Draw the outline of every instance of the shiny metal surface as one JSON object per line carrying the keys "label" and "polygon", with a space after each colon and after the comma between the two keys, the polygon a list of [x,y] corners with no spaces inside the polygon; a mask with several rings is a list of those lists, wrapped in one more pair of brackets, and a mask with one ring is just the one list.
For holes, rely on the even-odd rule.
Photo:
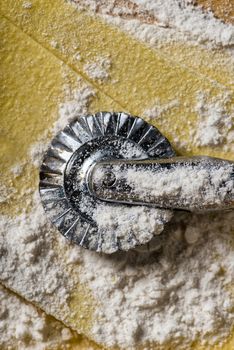
{"label": "shiny metal surface", "polygon": [[[107,161],[115,159],[157,159],[174,157],[175,153],[167,139],[154,127],[150,125],[140,118],[131,116],[125,113],[117,113],[101,112],[94,115],[90,115],[78,118],[74,120],[52,140],[51,145],[45,155],[40,171],[40,179],[39,190],[44,208],[51,221],[64,236],[73,242],[88,249],[102,252],[102,247],[105,237],[93,218],[93,213],[98,205],[117,205],[113,203],[104,203],[91,194],[87,182],[88,174],[93,165],[100,161]],[[119,245],[115,248],[121,250],[121,238],[117,243],[113,234],[113,244]],[[116,179],[106,177],[106,184],[113,184]]]}
{"label": "shiny metal surface", "polygon": [[169,159],[119,160],[102,161],[95,164],[92,168],[89,173],[88,185],[91,193],[99,199],[110,202],[135,205],[149,205],[159,208],[176,209],[192,211],[217,210],[234,209],[234,163],[226,160],[209,157],[201,156],[199,157],[174,157]]}

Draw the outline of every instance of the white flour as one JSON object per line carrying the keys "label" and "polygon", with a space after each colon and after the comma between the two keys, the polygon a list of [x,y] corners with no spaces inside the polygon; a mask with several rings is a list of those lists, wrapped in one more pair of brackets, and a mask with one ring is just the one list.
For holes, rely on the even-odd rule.
{"label": "white flour", "polygon": [[111,24],[125,30],[137,38],[154,46],[167,42],[180,41],[184,41],[204,45],[208,47],[231,47],[234,43],[234,27],[230,24],[225,24],[215,18],[212,13],[204,13],[199,7],[195,7],[190,4],[190,1],[177,0],[140,0],[128,1],[104,0],[100,1],[94,0],[69,0],[73,3],[80,9],[89,9],[90,13],[100,14],[102,18]]}
{"label": "white flour", "polygon": [[[164,224],[168,222],[172,217],[172,213],[168,210],[156,209],[138,206],[130,208],[125,206],[120,205],[117,207],[109,205],[110,206],[104,206],[100,205],[93,213],[93,218],[97,224],[99,229],[103,234],[102,252],[111,253],[116,252],[116,248],[113,248],[113,244],[117,241],[121,241],[121,249],[126,251],[137,245],[147,244],[155,235],[159,235],[164,229]],[[112,237],[114,232],[114,238]]]}
{"label": "white flour", "polygon": [[9,200],[15,192],[15,189],[13,188],[9,188],[2,183],[0,183],[0,203],[3,203]]}
{"label": "white flour", "polygon": [[[0,229],[0,258],[1,262],[0,267],[0,278],[3,283],[8,283],[9,279],[13,286],[12,288],[23,294],[27,299],[32,300],[40,305],[43,303],[45,307],[52,304],[55,292],[57,302],[62,303],[66,308],[66,303],[68,296],[67,289],[73,282],[69,280],[69,274],[65,272],[65,267],[60,265],[52,248],[54,244],[53,231],[46,219],[42,206],[38,204],[41,202],[37,191],[32,197],[32,202],[25,202],[25,207],[32,207],[34,212],[29,214],[25,211],[14,219],[10,220],[8,217],[1,215],[0,220],[1,224]],[[36,280],[36,286],[31,282]],[[61,240],[59,244],[63,244]],[[26,281],[22,284],[22,280]]]}
{"label": "white flour", "polygon": [[167,103],[163,104],[157,99],[154,104],[154,106],[150,108],[145,110],[143,113],[146,118],[150,120],[148,121],[151,122],[157,118],[163,116],[164,113],[167,112],[172,109],[179,106],[179,101],[177,100],[173,100]]}
{"label": "white flour", "polygon": [[[124,1],[104,0],[100,1],[94,0],[71,0],[71,2],[81,10],[89,10],[91,13],[100,15],[102,19],[128,33],[154,48],[159,48],[166,43],[183,42],[204,46],[211,49],[219,47],[226,48],[232,53],[234,42],[234,26],[230,24],[226,24],[215,18],[212,13],[204,13],[201,8],[192,6],[193,1],[173,0],[166,1],[162,0],[144,0]],[[231,96],[225,93],[221,96],[212,99],[204,93],[200,93],[197,97],[197,104],[193,110],[199,117],[196,128],[190,128],[190,139],[195,147],[208,146],[223,147],[224,151],[231,152],[234,150],[233,111],[228,111],[226,106],[230,100]],[[164,113],[178,106],[180,102],[176,100],[163,104],[156,99],[154,106],[144,111],[144,115],[151,120],[158,117],[162,118]],[[231,66],[234,64],[233,60],[234,56],[230,54],[230,61],[226,64]],[[189,149],[189,146],[185,140],[183,147]],[[173,141],[178,144],[176,135]]]}
{"label": "white flour", "polygon": [[[45,313],[38,310],[30,304],[24,301],[0,285],[0,332],[1,336],[0,343],[1,349],[22,349],[41,350],[51,348],[59,348],[62,350],[68,349],[68,342],[77,339],[77,336],[57,321],[46,315]],[[17,312],[18,309],[21,312]]]}
{"label": "white flour", "polygon": [[100,82],[106,81],[109,77],[109,71],[111,67],[111,62],[109,58],[107,57],[98,57],[94,62],[86,63],[84,66],[84,70],[86,74],[87,74],[89,78],[96,80]]}
{"label": "white flour", "polygon": [[31,9],[32,7],[32,3],[30,2],[24,2],[22,5],[23,8],[26,9]]}
{"label": "white flour", "polygon": [[[124,182],[125,186],[130,186],[131,190],[131,197],[143,200],[149,200],[159,204],[160,207],[171,207],[170,204],[174,205],[178,208],[186,208],[192,211],[204,206],[208,207],[217,207],[229,202],[231,197],[234,202],[234,181],[233,177],[234,171],[234,165],[228,164],[223,164],[219,166],[215,165],[205,166],[208,161],[205,157],[200,163],[195,166],[189,164],[178,167],[173,166],[169,169],[158,166],[154,166],[154,171],[148,169],[132,167],[131,168],[123,167],[119,171],[119,166],[113,167],[112,171],[114,172],[116,179],[119,183]],[[107,197],[111,190],[107,188]],[[123,193],[125,191],[121,188]],[[150,177],[150,183],[148,180]]]}
{"label": "white flour", "polygon": [[[198,338],[213,345],[215,341],[222,342],[234,324],[233,308],[234,298],[229,288],[234,279],[234,238],[232,234],[234,219],[234,212],[209,215],[194,215],[186,213],[177,213],[162,235],[157,236],[157,251],[151,252],[139,253],[133,250],[126,253],[119,253],[109,256],[100,255],[66,244],[60,234],[51,229],[42,208],[38,194],[34,194],[31,206],[31,212],[22,214],[14,219],[2,216],[1,223],[1,280],[11,285],[27,298],[42,305],[44,309],[57,315],[69,312],[66,308],[66,299],[75,281],[69,277],[68,267],[75,268],[81,281],[87,283],[98,304],[95,314],[96,319],[91,330],[92,339],[107,346],[117,346],[135,349],[138,344],[147,342],[147,349],[150,349],[150,343],[172,341],[178,343],[184,337],[182,348],[188,349],[188,343]],[[84,87],[77,95],[78,99],[74,99],[61,106],[59,124],[64,127],[72,115],[86,112],[89,98],[94,93]],[[52,247],[56,243],[64,250],[62,266],[57,259]],[[39,144],[34,146],[33,161],[38,165],[43,151]],[[6,326],[10,319],[5,319],[2,323]],[[116,222],[112,219],[113,213],[109,213],[112,224]],[[63,310],[57,310],[63,304]]]}
{"label": "white flour", "polygon": [[[0,222],[0,277],[2,282],[12,286],[16,290],[30,300],[41,305],[47,312],[55,314],[62,318],[69,310],[66,303],[69,293],[78,281],[78,277],[89,286],[98,304],[95,314],[96,318],[91,331],[93,339],[106,346],[116,346],[134,349],[140,344],[146,343],[146,350],[151,349],[151,343],[163,343],[169,341],[177,343],[184,339],[180,348],[188,349],[191,341],[199,339],[206,344],[221,343],[227,337],[234,325],[234,298],[231,289],[234,278],[234,212],[228,212],[205,215],[194,215],[187,213],[177,213],[163,233],[155,238],[157,250],[153,252],[147,252],[147,246],[142,247],[145,253],[134,251],[106,256],[99,255],[67,244],[60,234],[51,229],[41,205],[39,195],[35,192],[30,203],[25,203],[25,207],[30,207],[30,213],[24,212],[16,218],[2,216]],[[155,47],[165,42],[184,41],[211,47],[231,47],[233,43],[233,26],[221,23],[210,14],[203,14],[201,10],[187,5],[188,1],[143,1],[137,0],[133,2],[137,7],[121,6],[121,2],[103,1],[97,7],[97,1],[79,1],[79,6],[90,6],[91,11],[100,13],[105,20],[123,29],[137,38]],[[27,349],[27,337],[29,330],[33,342],[29,344],[35,350],[35,342],[48,346],[53,339],[45,337],[47,330],[58,337],[70,338],[69,331],[58,328],[58,333],[48,327],[45,314],[41,317],[33,306],[25,305],[6,294],[0,289],[1,304],[0,321],[0,346],[11,345],[13,340],[17,338],[20,349]],[[205,95],[199,95],[197,102],[196,111],[199,115],[196,129],[192,136],[197,146],[223,146],[224,141],[229,143],[233,140],[232,119],[218,101],[207,102]],[[74,116],[86,114],[94,93],[92,89],[85,86],[75,92],[73,97],[67,102],[60,106],[60,116],[51,131],[53,135],[63,128]],[[88,62],[85,71],[91,79],[105,81],[109,76],[110,63]],[[31,147],[29,159],[37,168],[40,164],[42,155],[48,145],[46,137]],[[96,213],[101,225],[114,226],[120,222],[115,213],[108,211],[104,219]],[[160,116],[167,110],[177,105],[177,100],[165,106],[157,105],[148,112],[148,117]],[[149,225],[150,229],[146,232],[147,240],[154,233],[154,225],[157,219],[152,215],[147,222],[138,221],[140,225]],[[53,249],[56,243],[64,254],[64,262],[58,259]],[[125,227],[129,225],[127,214],[119,227],[123,235]],[[14,189],[5,189],[2,197],[5,201]],[[148,15],[149,23],[142,23],[141,12]],[[21,165],[11,169],[16,177],[20,173]],[[77,280],[71,279],[70,268],[77,272]],[[134,226],[140,218],[134,211],[134,220],[129,224]],[[123,19],[132,17],[133,13],[137,13],[137,19]],[[23,3],[24,8],[31,8],[31,4]]]}
{"label": "white flour", "polygon": [[[48,221],[42,207],[38,191],[34,193],[31,189],[31,199],[25,202],[25,208],[30,208],[28,213],[26,209],[14,219],[4,215],[0,215],[0,279],[2,283],[9,285],[26,299],[40,305],[48,314],[55,314],[58,318],[62,319],[71,312],[67,305],[69,293],[78,281],[78,275],[70,279],[69,264],[65,263],[58,257],[58,253],[54,249],[55,245],[58,247],[66,247],[63,236],[57,234]],[[80,90],[75,91],[70,100],[60,106],[60,117],[54,124],[52,129],[47,131],[40,141],[33,145],[29,151],[29,157],[30,161],[35,167],[39,168],[44,153],[48,146],[48,138],[47,134],[52,133],[54,136],[60,129],[65,127],[69,120],[75,115],[86,114],[89,102],[94,93],[92,89],[87,86],[81,86]],[[15,177],[18,176],[24,164],[14,166],[11,170]],[[11,318],[10,313],[9,316],[2,319],[2,327],[6,328]],[[21,342],[20,349],[27,348],[27,338],[22,337]],[[30,322],[22,326],[29,329],[22,332],[27,332],[34,323]],[[0,340],[0,348],[4,343],[4,339],[1,335]],[[7,191],[11,193],[14,188]],[[3,200],[7,200],[6,194]]]}
{"label": "white flour", "polygon": [[[40,141],[32,146],[29,150],[29,156],[33,165],[39,167],[42,160],[42,156],[48,147],[49,145],[48,139],[48,135],[51,134],[54,136],[66,126],[74,117],[82,115],[86,115],[88,112],[88,107],[92,99],[95,95],[94,90],[89,86],[81,84],[81,88],[71,91],[67,88],[66,92],[67,96],[67,101],[60,104],[59,111],[59,116],[53,126],[51,130],[47,130]],[[79,79],[77,83],[80,83]]]}
{"label": "white flour", "polygon": [[[148,341],[155,342],[176,341],[183,337],[189,342],[199,337],[212,343],[216,340],[221,341],[229,332],[234,323],[233,307],[234,299],[227,287],[233,282],[234,274],[234,236],[230,233],[233,229],[234,217],[233,212],[208,216],[193,216],[189,214],[178,214],[162,236],[157,236],[161,241],[161,250],[155,253],[138,254],[138,252],[120,253],[110,256],[101,256],[78,247],[67,246],[61,237],[61,243],[64,247],[66,263],[79,269],[79,278],[88,284],[99,305],[96,311],[97,322],[93,325],[92,334],[93,339],[105,345],[135,348],[137,344]],[[7,236],[2,236],[1,266],[5,267],[1,274],[1,280],[11,283],[28,298],[37,302],[44,307],[48,301],[53,310],[53,305],[64,305],[66,294],[70,287],[68,277],[64,272],[65,267],[59,266],[53,256],[53,249],[45,235],[46,230],[53,241],[61,236],[57,233],[53,234],[44,223],[45,216],[42,212],[40,200],[37,195],[32,204],[32,210],[26,217],[22,216],[14,220],[9,218],[6,228]],[[10,248],[8,259],[2,250],[9,252]],[[29,282],[22,286],[22,279]],[[15,244],[11,239],[13,233]],[[3,320],[4,325],[9,321]],[[35,289],[35,279],[37,284]]]}
{"label": "white flour", "polygon": [[[234,323],[233,307],[234,299],[227,287],[233,282],[234,274],[234,252],[232,246],[234,242],[234,236],[230,233],[233,229],[234,217],[233,212],[224,214],[216,214],[211,217],[202,215],[178,214],[163,235],[158,237],[161,241],[161,250],[155,253],[140,254],[132,252],[104,257],[88,252],[83,253],[83,262],[80,270],[83,281],[88,283],[100,304],[96,312],[97,321],[93,328],[93,338],[108,346],[128,347],[133,349],[142,342],[157,342],[161,343],[172,341],[180,343],[180,339],[184,337],[184,346],[180,345],[180,349],[188,349],[188,343],[198,338],[203,342],[207,341],[212,344],[216,340],[220,342],[229,332]],[[145,348],[150,349],[150,344]]]}
{"label": "white flour", "polygon": [[197,97],[197,104],[195,110],[199,116],[196,129],[195,130],[191,130],[190,134],[193,139],[194,145],[199,146],[218,146],[224,144],[228,145],[224,148],[227,150],[234,151],[234,139],[233,135],[234,115],[234,110],[228,111],[226,106],[231,100],[231,96],[224,94],[224,96],[219,96],[210,100],[205,94],[200,93]]}
{"label": "white flour", "polygon": [[[92,100],[95,95],[95,93],[92,87],[86,85],[81,83],[81,87],[71,92],[67,87],[67,101],[59,105],[59,119],[55,122],[52,131],[53,136],[60,131],[75,117],[82,115],[88,114],[89,110],[89,106]],[[79,79],[78,81],[79,85],[80,83]]]}
{"label": "white flour", "polygon": [[[195,128],[190,126],[189,131],[189,142],[183,140],[177,140],[176,134],[172,140],[177,144],[179,148],[185,147],[187,151],[191,149],[191,145],[195,147],[201,147],[206,146],[215,147],[217,150],[221,148],[226,152],[234,152],[234,133],[233,129],[234,123],[234,110],[231,101],[232,95],[228,92],[224,92],[215,97],[211,97],[208,93],[200,92],[196,97],[196,101],[194,106],[191,106],[191,111],[197,115]],[[167,120],[163,119],[164,114],[180,106],[180,102],[176,99],[164,104],[158,99],[156,99],[152,107],[146,109],[143,113],[144,117],[148,119],[151,123],[154,119],[160,118],[160,122],[165,128],[167,124]]]}

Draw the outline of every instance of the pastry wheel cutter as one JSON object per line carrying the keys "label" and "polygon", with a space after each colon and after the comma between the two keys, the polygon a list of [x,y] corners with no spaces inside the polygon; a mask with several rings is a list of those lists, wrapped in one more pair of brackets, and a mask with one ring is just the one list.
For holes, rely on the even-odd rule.
{"label": "pastry wheel cutter", "polygon": [[[116,210],[121,206],[125,209],[142,206],[161,211],[166,209],[170,211],[181,210],[200,212],[212,210],[229,210],[234,208],[234,163],[230,161],[216,158],[202,156],[196,157],[178,157],[169,142],[160,132],[157,128],[149,124],[142,119],[122,112],[116,113],[100,112],[93,115],[83,116],[73,120],[53,139],[49,148],[45,154],[40,171],[40,180],[39,189],[43,206],[51,221],[64,236],[73,242],[87,249],[105,253],[105,241],[108,237],[113,247],[112,252],[125,249],[121,243],[122,237],[115,238],[115,229],[108,233],[97,223],[93,214],[101,206],[104,215],[109,209]],[[128,249],[142,244],[136,240],[129,239]]]}

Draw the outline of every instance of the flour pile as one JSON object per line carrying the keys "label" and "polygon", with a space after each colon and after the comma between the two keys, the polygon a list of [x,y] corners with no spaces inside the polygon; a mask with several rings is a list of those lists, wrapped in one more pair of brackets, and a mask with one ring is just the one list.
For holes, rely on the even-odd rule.
{"label": "flour pile", "polygon": [[[82,282],[90,290],[95,303],[94,318],[88,332],[84,327],[84,332],[97,342],[107,347],[135,349],[141,344],[146,350],[155,349],[155,343],[171,342],[172,347],[187,350],[192,342],[199,340],[209,349],[216,343],[223,344],[234,327],[234,295],[233,291],[234,271],[234,212],[223,212],[204,215],[176,212],[172,219],[170,211],[165,211],[165,217],[160,217],[156,209],[148,210],[142,221],[142,209],[122,210],[118,212],[109,208],[103,217],[103,211],[93,213],[99,224],[122,235],[130,228],[133,233],[137,228],[143,243],[154,237],[150,242],[140,248],[126,252],[118,252],[109,256],[94,253],[68,243],[49,223],[43,210],[38,192],[31,188],[31,199],[24,204],[28,208],[15,218],[0,215],[0,281],[23,295],[28,300],[39,305],[47,312],[54,315],[79,332],[83,330],[82,319],[90,319],[90,310],[80,303],[77,314],[69,305],[69,298]],[[192,1],[158,0],[137,0],[133,1],[111,0],[71,0],[78,8],[90,11],[154,48],[159,48],[168,43],[189,43],[211,49],[223,48],[232,52],[234,41],[234,27],[218,20],[210,13],[204,13],[198,8],[192,7]],[[58,337],[68,342],[71,336],[70,330],[48,320],[46,315],[39,312],[31,305],[24,304],[0,287],[0,334],[0,347],[14,347],[16,339],[20,349],[36,348],[36,344],[40,343],[42,348],[55,346]],[[232,149],[230,145],[233,141],[233,112],[227,108],[232,97],[228,94],[212,98],[201,91],[191,109],[197,116],[195,129],[190,131],[192,146],[201,147],[206,146],[219,147],[226,151]],[[49,140],[73,118],[88,113],[90,103],[95,95],[94,89],[85,85],[74,91],[66,102],[60,105],[58,119],[54,125],[29,151],[28,161],[38,168]],[[104,84],[110,77],[111,61],[109,57],[99,57],[94,61],[88,61],[84,68],[88,77]],[[175,100],[162,104],[157,100],[153,107],[145,111],[145,116],[151,119],[162,117],[165,112],[178,106],[181,101]],[[14,188],[1,188],[0,202],[7,202],[14,194]],[[17,177],[24,164],[15,166],[12,171]],[[31,3],[24,2],[23,7],[31,9]],[[170,219],[162,233],[163,224]],[[178,139],[180,149],[184,146]],[[51,46],[56,46],[56,42],[51,42]],[[88,292],[86,297],[88,305],[89,297]],[[76,59],[81,59],[78,53]]]}
{"label": "flour pile", "polygon": [[234,227],[234,213],[228,213],[209,216],[186,214],[177,214],[163,235],[158,237],[161,241],[161,250],[154,253],[139,254],[131,251],[127,254],[119,253],[113,256],[104,257],[88,252],[82,253],[81,275],[83,280],[88,283],[99,303],[96,313],[97,321],[92,330],[94,339],[108,346],[117,346],[133,349],[141,343],[147,343],[147,349],[151,349],[150,342],[163,343],[169,341],[179,344],[182,337],[184,339],[184,349],[188,349],[188,343],[198,338],[208,345],[223,339],[234,325],[234,316],[233,311],[234,297],[230,289],[234,276],[234,253],[233,249],[234,237],[231,233]]}
{"label": "flour pile", "polygon": [[224,93],[224,94],[211,99],[204,93],[200,93],[197,97],[197,103],[195,109],[199,117],[197,123],[197,127],[195,130],[191,130],[190,135],[193,139],[194,145],[199,146],[219,146],[225,143],[224,149],[227,150],[229,146],[230,151],[234,151],[234,133],[233,129],[234,121],[234,112],[233,107],[228,113],[227,106],[231,101],[231,97],[228,93]]}
{"label": "flour pile", "polygon": [[[70,0],[72,4],[80,10],[84,10],[99,17],[110,25],[115,26],[156,50],[158,55],[169,61],[172,54],[173,60],[172,64],[179,63],[183,66],[185,63],[192,72],[194,67],[200,69],[200,61],[207,59],[196,55],[196,50],[186,53],[182,51],[181,56],[173,54],[173,44],[188,44],[192,47],[207,48],[215,56],[220,48],[228,54],[225,65],[230,67],[234,67],[234,57],[233,53],[234,41],[234,26],[223,22],[215,17],[212,12],[205,12],[198,6],[193,6],[196,1],[184,0],[132,0],[128,1],[114,0]],[[224,93],[212,98],[203,90],[198,95],[194,107],[192,102],[190,113],[194,113],[198,116],[197,125],[190,128],[190,138],[194,147],[207,146],[222,147],[225,152],[234,152],[234,136],[233,132],[234,112],[231,106],[232,91],[225,88]],[[150,120],[160,117],[161,125],[165,113],[177,107],[184,102],[177,99],[164,103],[157,99],[155,103],[144,111],[143,115]],[[190,147],[186,141],[177,140],[176,131],[173,140],[178,147],[188,151]],[[223,58],[221,55],[217,60],[217,64],[222,63]],[[211,68],[215,71],[215,63]],[[197,70],[195,69],[193,74],[197,75]]]}
{"label": "flour pile", "polygon": [[198,7],[194,7],[191,1],[177,0],[133,0],[129,1],[113,0],[69,0],[79,9],[84,10],[88,10],[92,13],[100,15],[103,19],[109,23],[127,31],[138,39],[148,43],[153,46],[164,44],[167,42],[188,42],[203,45],[210,48],[221,47],[219,46],[230,48],[234,43],[234,29],[232,25],[223,23],[215,18],[212,13],[205,13]]}
{"label": "flour pile", "polygon": [[[72,269],[69,258],[65,261],[60,259],[57,249],[61,246],[66,251],[66,245],[62,236],[57,234],[47,219],[41,204],[38,190],[30,189],[30,198],[24,201],[25,207],[30,209],[23,209],[21,214],[13,218],[0,214],[0,281],[14,290],[26,299],[40,306],[49,314],[56,314],[57,318],[64,321],[64,317],[71,315],[71,311],[68,306],[68,298],[73,288],[78,282],[78,273],[70,279]],[[33,306],[25,307],[26,316],[24,317],[24,307],[14,307],[15,319],[12,309],[5,304],[4,292],[1,303],[0,330],[8,329],[0,339],[0,347],[10,348],[12,344],[18,344],[20,349],[36,348],[36,340],[41,350],[52,345],[56,341],[60,342],[61,336],[59,332],[52,333],[51,338],[46,336],[47,321],[39,316]],[[85,84],[70,95],[69,100],[60,105],[60,116],[51,129],[46,131],[41,140],[34,144],[29,151],[28,158],[37,169],[40,167],[43,155],[48,146],[48,133],[54,135],[62,128],[76,115],[86,114],[89,103],[95,92]],[[16,177],[20,175],[25,163],[12,168],[12,174]],[[2,201],[8,201],[11,194],[10,190],[2,197]],[[21,318],[21,326],[14,323]],[[18,299],[12,305],[21,304]],[[66,342],[64,338],[64,346],[66,349]],[[12,338],[8,337],[11,331]],[[7,297],[6,302],[11,299]]]}
{"label": "flour pile", "polygon": [[[32,300],[39,305],[43,304],[45,309],[48,307],[54,307],[54,313],[59,303],[61,306],[61,312],[67,309],[68,289],[75,283],[68,279],[70,277],[65,265],[59,263],[53,248],[54,244],[53,232],[49,223],[46,219],[43,208],[40,203],[40,198],[37,190],[32,196],[31,202],[24,203],[32,208],[32,214],[25,211],[13,219],[3,215],[0,216],[0,274],[1,282],[6,284],[10,283],[13,289],[22,294],[28,300]],[[35,212],[35,202],[37,207]]]}
{"label": "flour pile", "polygon": [[[234,297],[230,288],[234,277],[234,237],[232,233],[234,224],[234,212],[207,215],[194,215],[186,213],[177,213],[162,235],[157,237],[161,248],[154,252],[139,253],[135,251],[114,254],[110,256],[100,255],[61,242],[64,248],[64,259],[66,266],[74,266],[80,279],[89,286],[98,305],[90,335],[96,341],[107,346],[118,346],[133,349],[139,344],[148,344],[147,349],[151,348],[150,344],[171,341],[178,344],[184,338],[182,348],[188,349],[188,344],[199,337],[204,343],[212,344],[216,341],[222,342],[229,333],[234,324]],[[1,236],[7,244],[2,246],[6,253],[11,255],[12,264],[7,264],[6,254],[1,254],[1,266],[5,267],[1,274],[1,279],[7,283],[16,269],[14,285],[25,294],[25,287],[30,290],[25,295],[43,304],[50,302],[57,305],[64,305],[69,284],[68,276],[62,266],[55,267],[58,263],[56,257],[45,257],[54,250],[47,246],[49,241],[42,235],[48,224],[39,221],[42,209],[39,197],[35,195],[31,212],[16,219],[9,219],[5,227],[8,233],[11,229],[17,244],[12,243],[11,235]],[[51,241],[61,236],[56,232],[48,231]],[[19,285],[24,275],[30,283],[26,286]],[[48,268],[44,271],[36,271],[41,265]],[[23,241],[19,241],[19,223]],[[37,222],[38,228],[32,230],[32,225]],[[32,281],[37,278],[36,290]],[[38,280],[39,275],[43,277],[44,282]],[[44,263],[37,260],[46,259]],[[33,243],[29,238],[33,236]],[[64,294],[60,293],[64,287]],[[61,269],[64,275],[59,274]]]}
{"label": "flour pile", "polygon": [[[17,296],[0,285],[0,302],[1,306],[0,313],[0,329],[1,339],[0,341],[1,349],[30,349],[39,350],[57,348],[66,350],[71,348],[68,343],[77,339],[76,335],[57,321],[48,316],[43,312],[38,310],[30,304],[22,300]],[[20,309],[20,313],[16,311]]]}
{"label": "flour pile", "polygon": [[98,57],[94,62],[90,62],[85,64],[84,69],[85,73],[87,74],[89,78],[102,82],[106,81],[109,77],[109,71],[111,67],[111,62],[109,58],[107,57]]}
{"label": "flour pile", "polygon": [[[197,117],[195,128],[190,127],[189,134],[190,143],[195,147],[209,146],[218,148],[222,147],[226,151],[234,152],[234,133],[233,129],[234,123],[234,110],[232,104],[232,94],[226,91],[214,97],[209,96],[209,94],[202,92],[198,93],[196,97],[196,101],[194,106],[191,106],[191,113],[195,113]],[[166,127],[166,122],[163,121],[164,114],[180,106],[180,102],[176,99],[173,100],[167,103],[162,104],[160,100],[156,99],[152,107],[146,109],[143,113],[146,118],[151,122],[156,119],[160,119],[161,123]],[[177,142],[179,147],[183,146],[181,141]],[[186,143],[185,148],[189,149],[191,146]],[[174,139],[175,142],[176,137]]]}
{"label": "flour pile", "polygon": [[108,253],[112,253],[119,249],[126,251],[138,245],[146,244],[153,238],[162,232],[166,223],[172,218],[172,212],[168,210],[158,209],[139,206],[131,207],[127,207],[122,205],[114,206],[109,205],[105,206],[99,205],[93,213],[93,218],[97,225],[103,236],[102,248],[102,252]]}
{"label": "flour pile", "polygon": [[[207,215],[194,215],[187,213],[177,213],[161,235],[157,236],[157,249],[150,252],[145,248],[141,253],[137,250],[126,253],[116,253],[110,256],[100,255],[66,244],[61,235],[52,230],[44,214],[38,193],[32,195],[31,211],[23,213],[14,219],[1,217],[1,279],[5,284],[9,283],[29,299],[39,303],[46,310],[58,315],[61,304],[63,316],[69,313],[67,306],[67,296],[77,281],[69,279],[69,269],[74,269],[81,282],[88,285],[97,304],[94,321],[89,335],[97,342],[105,345],[133,349],[140,344],[147,344],[147,350],[155,343],[163,343],[169,341],[187,350],[190,342],[198,338],[207,345],[223,341],[234,325],[234,298],[231,288],[234,276],[234,237],[232,233],[234,224],[234,212],[226,212]],[[74,98],[61,106],[59,124],[64,126],[72,115],[85,112],[93,92],[84,86],[77,95],[78,99]],[[34,145],[32,154],[35,164],[39,164],[44,150],[39,143]],[[52,246],[56,243],[63,251],[63,259],[59,261]],[[113,212],[108,214],[113,225],[116,219]],[[6,326],[9,319],[5,318],[2,322]]]}

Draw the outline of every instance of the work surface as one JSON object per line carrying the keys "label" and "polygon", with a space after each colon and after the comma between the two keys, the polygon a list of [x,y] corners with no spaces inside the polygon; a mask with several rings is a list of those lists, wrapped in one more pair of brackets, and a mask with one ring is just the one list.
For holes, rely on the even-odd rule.
{"label": "work surface", "polygon": [[[233,160],[233,121],[230,116],[233,111],[233,63],[229,51],[220,47],[212,50],[200,45],[178,41],[167,42],[159,47],[153,47],[106,23],[100,18],[84,13],[62,0],[48,1],[35,0],[31,4],[21,1],[2,1],[0,6],[1,16],[1,109],[1,137],[0,141],[1,185],[1,249],[8,254],[2,254],[0,278],[2,284],[24,299],[13,301],[20,308],[26,301],[36,306],[75,331],[68,339],[59,339],[55,346],[59,348],[65,344],[75,349],[99,347],[84,339],[77,336],[76,332],[94,340],[105,346],[112,345],[112,339],[94,337],[93,327],[101,296],[95,293],[87,277],[92,262],[102,269],[105,265],[99,264],[93,256],[80,254],[51,228],[40,206],[37,195],[38,169],[42,155],[50,138],[74,116],[102,110],[123,111],[142,116],[156,126],[170,141],[180,155],[193,155],[204,154]],[[176,345],[166,341],[165,345],[152,345],[153,349],[174,349]],[[230,350],[234,345],[234,336],[227,336],[228,340],[221,349]],[[199,337],[188,346],[194,349],[208,349],[200,345]],[[109,284],[118,279],[118,274],[115,270],[113,274],[107,274]],[[14,298],[12,293],[2,289],[3,299]],[[117,336],[114,345],[125,346]],[[94,279],[95,272],[90,270],[90,279]],[[64,329],[59,322],[53,328]],[[47,325],[57,321],[48,318]],[[225,227],[225,219],[220,225]],[[82,268],[87,276],[82,276]],[[232,219],[227,216],[226,223]],[[215,120],[210,119],[216,113]],[[210,349],[217,349],[214,344]],[[35,317],[42,317],[40,313]]]}

